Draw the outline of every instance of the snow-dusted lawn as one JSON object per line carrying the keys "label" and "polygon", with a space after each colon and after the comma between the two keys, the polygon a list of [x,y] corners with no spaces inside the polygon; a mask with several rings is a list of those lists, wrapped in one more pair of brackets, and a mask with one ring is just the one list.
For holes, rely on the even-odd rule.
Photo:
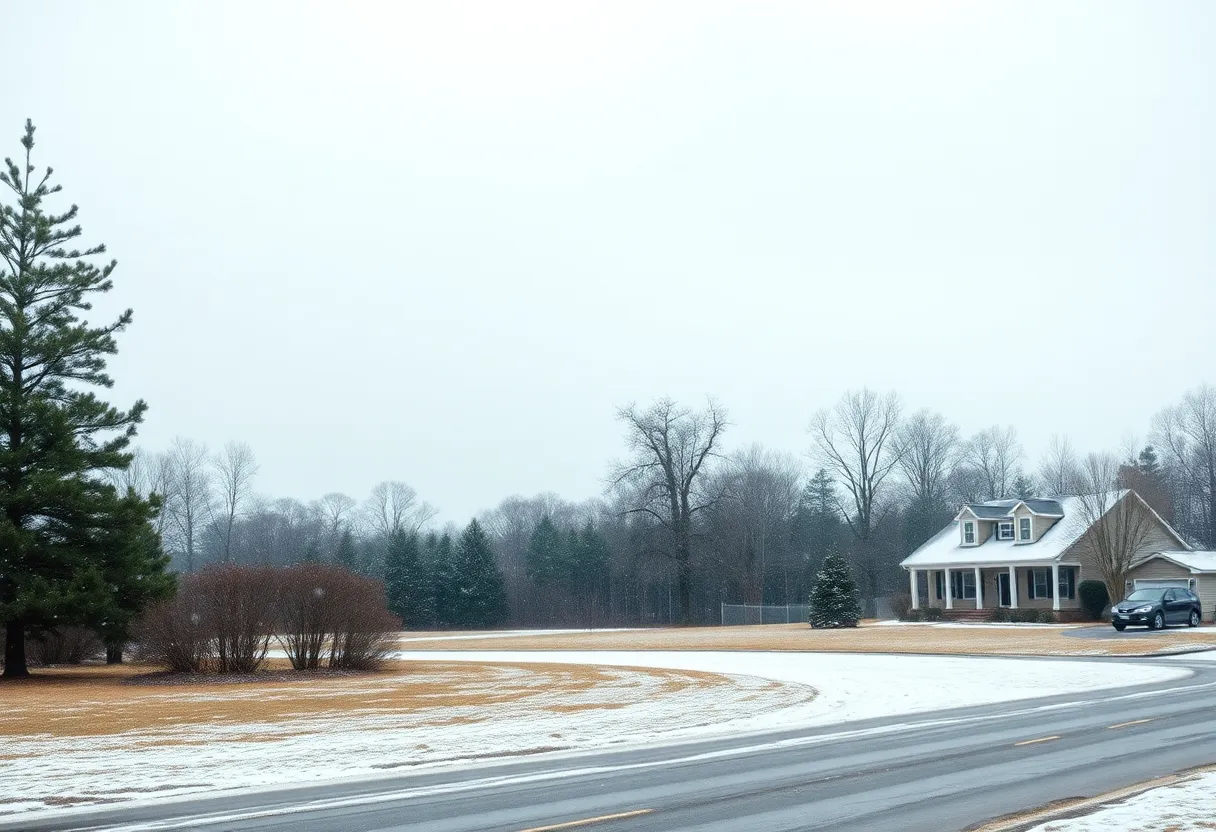
{"label": "snow-dusted lawn", "polygon": [[1173,784],[1156,788],[1081,817],[1044,823],[1033,828],[1030,832],[1138,832],[1210,832],[1216,828],[1216,772],[1208,772]]}
{"label": "snow-dusted lawn", "polygon": [[[412,767],[528,753],[650,743],[912,713],[1180,678],[1189,674],[1185,668],[990,658],[734,652],[419,651],[401,654],[419,665],[400,672],[343,680],[298,682],[268,692],[241,685],[155,689],[171,716],[159,716],[155,698],[143,700],[121,728],[111,728],[116,703],[69,696],[52,704],[32,696],[24,715],[10,703],[0,715],[0,813],[262,786],[287,785],[390,774]],[[421,683],[408,708],[400,707],[395,686]],[[57,732],[37,733],[41,724],[62,726]],[[98,709],[95,720],[81,717],[87,707]]]}
{"label": "snow-dusted lawn", "polygon": [[860,655],[833,653],[766,653],[694,651],[477,651],[408,651],[397,654],[400,659],[421,661],[546,662],[656,668],[744,675],[815,687],[820,696],[799,706],[749,717],[742,716],[720,729],[733,732],[823,724],[1018,700],[1187,677],[1187,670],[1144,665],[979,657]]}

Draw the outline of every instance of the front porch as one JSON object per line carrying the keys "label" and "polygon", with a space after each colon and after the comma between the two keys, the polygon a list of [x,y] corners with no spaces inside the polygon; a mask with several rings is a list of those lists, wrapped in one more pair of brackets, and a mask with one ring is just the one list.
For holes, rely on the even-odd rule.
{"label": "front porch", "polygon": [[947,611],[973,611],[1028,608],[1051,610],[1057,612],[1080,609],[1076,587],[1080,579],[1080,564],[1052,562],[1031,565],[1007,564],[963,564],[933,568],[909,568],[912,609],[917,610],[927,607],[940,607]]}

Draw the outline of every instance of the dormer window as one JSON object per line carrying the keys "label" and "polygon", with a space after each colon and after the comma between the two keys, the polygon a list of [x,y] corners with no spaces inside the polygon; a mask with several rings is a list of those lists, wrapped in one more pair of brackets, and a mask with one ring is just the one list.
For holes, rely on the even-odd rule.
{"label": "dormer window", "polygon": [[998,526],[998,540],[1014,540],[1014,527],[1012,521],[1001,521]]}
{"label": "dormer window", "polygon": [[965,545],[973,545],[975,542],[975,524],[971,521],[966,521],[963,525],[963,540]]}
{"label": "dormer window", "polygon": [[1024,517],[1019,519],[1019,541],[1028,542],[1032,539],[1032,519],[1029,517]]}

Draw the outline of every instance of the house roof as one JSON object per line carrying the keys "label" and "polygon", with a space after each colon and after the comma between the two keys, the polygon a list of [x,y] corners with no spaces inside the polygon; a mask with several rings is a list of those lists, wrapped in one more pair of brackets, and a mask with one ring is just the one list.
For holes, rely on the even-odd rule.
{"label": "house roof", "polygon": [[1014,499],[989,501],[978,503],[967,503],[960,509],[959,516],[965,511],[969,512],[980,519],[989,520],[1009,519],[1013,517],[1015,510],[1020,506],[1025,506],[1035,514],[1054,517],[1061,517],[1065,514],[1060,500],[1043,498],[1030,498],[1023,500]]}
{"label": "house roof", "polygon": [[1021,502],[1027,506],[1032,512],[1043,515],[1056,516],[1063,516],[1064,512],[1060,499],[1029,498]]}
{"label": "house roof", "polygon": [[1156,552],[1140,563],[1156,558],[1163,559],[1190,570],[1194,573],[1216,573],[1216,551],[1184,551],[1176,550]]}
{"label": "house roof", "polygon": [[[1081,497],[1065,497],[1057,500],[1036,500],[1032,502],[1058,507],[1058,514],[1062,516],[1035,543],[1019,543],[1013,540],[999,540],[993,537],[975,546],[963,546],[957,518],[900,563],[904,568],[921,568],[973,565],[1037,564],[1058,560],[1071,546],[1079,540],[1088,528]],[[993,501],[966,507],[974,511],[978,508],[1001,510],[1007,512],[1001,516],[1010,516],[1010,509],[1023,501]],[[1111,492],[1107,501],[1111,508],[1131,492]],[[1185,542],[1179,538],[1179,544],[1186,546]],[[1032,501],[1026,500],[1028,507]]]}

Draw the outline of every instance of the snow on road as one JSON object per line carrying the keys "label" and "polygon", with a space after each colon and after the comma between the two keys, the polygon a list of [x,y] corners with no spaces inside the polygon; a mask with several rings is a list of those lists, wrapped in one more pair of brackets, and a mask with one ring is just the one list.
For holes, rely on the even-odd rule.
{"label": "snow on road", "polygon": [[814,687],[820,696],[800,705],[756,715],[741,712],[732,720],[711,727],[715,733],[734,733],[832,723],[1010,701],[1180,679],[1190,675],[1186,669],[1143,664],[1007,658],[869,655],[832,653],[672,651],[496,651],[404,652],[396,658],[421,661],[547,662],[686,670],[749,676]]}
{"label": "snow on road", "polygon": [[1028,832],[1114,832],[1118,830],[1136,830],[1140,832],[1208,832],[1216,828],[1216,772],[1209,772],[1192,778],[1154,789],[1081,817],[1051,821],[1035,827]]}

